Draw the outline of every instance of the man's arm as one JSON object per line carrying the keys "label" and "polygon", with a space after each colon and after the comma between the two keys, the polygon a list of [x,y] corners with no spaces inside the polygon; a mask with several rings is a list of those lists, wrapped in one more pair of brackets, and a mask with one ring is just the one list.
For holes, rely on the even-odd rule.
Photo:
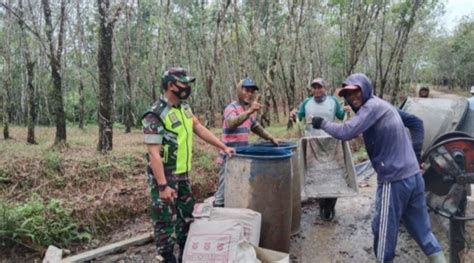
{"label": "man's arm", "polygon": [[280,142],[280,140],[275,138],[267,131],[257,122],[256,122],[254,126],[251,129],[251,131],[258,135],[260,137],[266,140],[270,140],[273,144],[278,145]]}
{"label": "man's arm", "polygon": [[230,155],[234,153],[235,153],[235,149],[228,147],[223,143],[210,131],[201,124],[195,116],[193,116],[193,130],[195,134],[206,142],[221,150]]}
{"label": "man's arm", "polygon": [[226,123],[228,128],[233,129],[237,128],[249,118],[250,118],[252,114],[258,111],[262,108],[261,104],[257,102],[258,98],[257,96],[256,98],[251,104],[249,108],[245,111],[239,114],[234,108],[228,106],[225,110],[224,113],[224,120]]}
{"label": "man's arm", "polygon": [[152,169],[154,177],[158,184],[162,185],[167,184],[167,181],[164,174],[164,169],[162,159],[160,155],[161,145],[155,144],[147,144],[148,150],[150,165]]}
{"label": "man's arm", "polygon": [[[155,179],[158,185],[166,185],[167,181],[164,172],[163,162],[160,153],[162,141],[163,141],[164,129],[160,121],[155,115],[151,114],[147,114],[142,121],[143,125],[143,129],[145,137],[145,142],[147,145],[150,165],[152,170],[154,179]],[[170,201],[177,197],[175,190],[167,186],[163,191],[159,191],[159,197],[165,201]]]}
{"label": "man's arm", "polygon": [[247,120],[250,116],[250,114],[246,111],[239,114],[235,113],[235,115],[228,116],[224,119],[226,123],[228,128],[233,129],[237,128],[238,127]]}
{"label": "man's arm", "polygon": [[[150,164],[152,171],[153,171],[153,175],[158,185],[167,185],[167,181],[164,173],[164,169],[162,159],[160,155],[160,150],[161,146],[156,144],[148,144],[148,149]],[[162,191],[159,191],[159,196],[162,200],[167,201],[171,201],[177,197],[176,190],[168,186]]]}
{"label": "man's arm", "polygon": [[406,112],[399,109],[397,109],[398,112],[404,124],[404,126],[408,128],[410,132],[412,141],[413,148],[415,152],[418,162],[421,162],[421,154],[424,137],[424,130],[423,121],[419,118],[414,115],[411,114]]}
{"label": "man's arm", "polygon": [[300,104],[299,109],[297,114],[300,121],[304,119],[306,115],[305,111],[305,107],[308,102],[312,97],[308,97],[310,98],[307,98]]}
{"label": "man's arm", "polygon": [[368,129],[383,115],[381,113],[369,108],[364,105],[360,109],[354,117],[350,120],[341,124],[338,124],[324,120],[322,121],[321,128],[329,134],[334,137],[341,140],[349,140],[354,138]]}

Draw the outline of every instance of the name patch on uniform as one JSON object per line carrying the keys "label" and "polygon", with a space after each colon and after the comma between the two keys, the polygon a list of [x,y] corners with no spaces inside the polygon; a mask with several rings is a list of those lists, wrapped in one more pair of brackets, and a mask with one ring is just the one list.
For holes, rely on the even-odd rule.
{"label": "name patch on uniform", "polygon": [[191,110],[189,107],[186,107],[184,110],[184,115],[189,119],[193,117]]}
{"label": "name patch on uniform", "polygon": [[169,115],[169,120],[170,118],[172,128],[175,128],[181,125],[181,123],[174,112]]}

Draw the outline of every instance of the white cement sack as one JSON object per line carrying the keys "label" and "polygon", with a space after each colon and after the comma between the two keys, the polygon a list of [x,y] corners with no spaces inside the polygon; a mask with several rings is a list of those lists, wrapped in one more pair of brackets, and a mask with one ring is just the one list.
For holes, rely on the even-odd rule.
{"label": "white cement sack", "polygon": [[289,254],[281,252],[254,246],[257,255],[257,259],[263,263],[290,263],[290,261]]}
{"label": "white cement sack", "polygon": [[198,218],[209,217],[213,208],[212,204],[206,203],[195,203],[192,214],[194,218]]}
{"label": "white cement sack", "polygon": [[256,252],[253,246],[246,240],[244,240],[239,243],[239,248],[237,253],[236,260],[233,262],[244,263],[251,263],[255,262],[256,263],[260,263],[260,262],[257,258]]}
{"label": "white cement sack", "polygon": [[261,228],[261,220],[262,222],[261,214],[257,212],[250,209],[240,208],[213,208],[211,211],[209,220],[212,221],[228,220],[231,219],[241,223],[244,229],[244,236],[246,240],[247,240],[255,246],[259,245],[260,236]]}
{"label": "white cement sack", "polygon": [[[210,221],[199,220],[191,224],[184,250],[183,261],[185,263],[220,263],[243,262],[238,259],[246,260],[245,262],[255,262],[256,259],[254,250],[250,250],[244,244],[242,248],[240,244],[244,239],[243,234],[243,226],[238,222],[234,220]],[[255,260],[249,260],[249,258],[253,258],[255,256]]]}

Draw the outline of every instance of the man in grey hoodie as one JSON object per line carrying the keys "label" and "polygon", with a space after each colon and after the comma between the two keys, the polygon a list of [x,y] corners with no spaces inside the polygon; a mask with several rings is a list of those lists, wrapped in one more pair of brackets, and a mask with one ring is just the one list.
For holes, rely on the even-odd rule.
{"label": "man in grey hoodie", "polygon": [[396,108],[385,101],[373,95],[373,88],[370,80],[363,74],[351,74],[343,83],[343,87],[338,95],[344,97],[356,114],[351,120],[340,124],[330,122],[320,117],[314,117],[311,122],[314,128],[323,130],[334,137],[343,140],[349,140],[362,133],[367,152],[373,166],[378,175],[377,178],[378,184],[376,196],[375,213],[372,224],[372,228],[374,236],[374,251],[378,262],[387,262],[394,261],[399,225],[402,220],[410,234],[428,257],[431,262],[447,262],[438,242],[432,232],[424,194],[424,181],[420,173],[420,168],[407,132],[404,127],[402,120]]}

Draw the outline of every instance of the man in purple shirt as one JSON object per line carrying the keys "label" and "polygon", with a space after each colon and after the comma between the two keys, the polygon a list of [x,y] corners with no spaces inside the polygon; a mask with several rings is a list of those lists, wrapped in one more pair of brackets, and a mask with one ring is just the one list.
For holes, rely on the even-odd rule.
{"label": "man in purple shirt", "polygon": [[402,220],[410,234],[428,257],[431,262],[447,262],[438,242],[432,232],[424,194],[424,181],[420,173],[420,168],[407,132],[400,116],[395,107],[383,100],[373,95],[373,88],[370,80],[363,74],[351,74],[343,83],[339,96],[343,96],[356,114],[351,120],[340,124],[333,123],[319,117],[314,117],[311,122],[314,128],[323,130],[334,137],[343,140],[349,140],[362,133],[368,155],[377,174],[378,186],[376,196],[375,213],[372,224],[372,228],[374,236],[374,251],[378,262],[389,262],[394,260],[399,225]]}

